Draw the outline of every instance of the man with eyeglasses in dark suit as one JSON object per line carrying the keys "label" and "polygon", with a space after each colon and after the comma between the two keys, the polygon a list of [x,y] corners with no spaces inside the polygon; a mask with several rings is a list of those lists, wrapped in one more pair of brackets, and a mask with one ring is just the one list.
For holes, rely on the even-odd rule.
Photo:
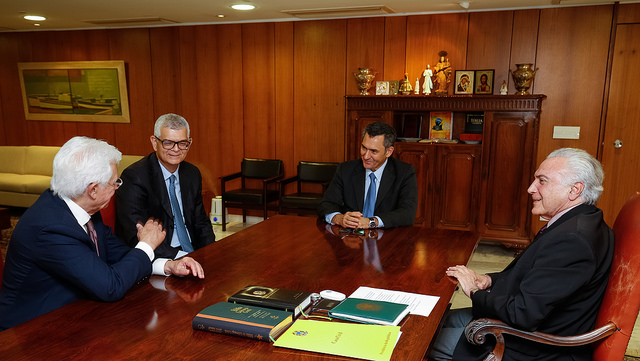
{"label": "man with eyeglasses in dark suit", "polygon": [[115,232],[131,245],[135,240],[137,223],[152,217],[161,221],[167,231],[165,239],[155,251],[154,271],[163,269],[166,261],[174,259],[214,242],[215,238],[211,223],[204,208],[202,196],[202,181],[201,174],[197,167],[184,160],[192,143],[189,126],[185,118],[179,115],[170,113],[158,117],[154,127],[154,134],[149,138],[154,152],[126,168],[122,173],[123,186],[116,191],[116,217]]}

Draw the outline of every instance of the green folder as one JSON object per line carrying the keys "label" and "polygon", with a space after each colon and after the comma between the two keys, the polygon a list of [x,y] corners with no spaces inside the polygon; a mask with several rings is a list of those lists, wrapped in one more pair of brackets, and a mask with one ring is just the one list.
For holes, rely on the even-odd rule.
{"label": "green folder", "polygon": [[309,320],[299,319],[275,341],[274,346],[322,353],[378,361],[386,361],[390,359],[400,334],[400,326],[390,326]]}
{"label": "green folder", "polygon": [[408,305],[384,301],[353,298],[349,297],[329,312],[329,316],[337,318],[359,322],[386,325],[398,325],[401,320],[409,313]]}

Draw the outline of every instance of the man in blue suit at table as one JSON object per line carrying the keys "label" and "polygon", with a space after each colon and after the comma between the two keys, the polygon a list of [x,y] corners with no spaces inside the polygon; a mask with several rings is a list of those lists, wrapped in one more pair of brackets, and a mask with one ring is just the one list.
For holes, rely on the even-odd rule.
{"label": "man in blue suit at table", "polygon": [[361,159],[348,161],[340,164],[318,208],[318,213],[327,223],[339,225],[346,228],[360,229],[385,228],[413,225],[416,216],[418,199],[417,177],[413,166],[392,157],[397,136],[394,127],[382,122],[375,122],[366,126],[363,132],[360,150]]}
{"label": "man in blue suit at table", "polygon": [[[154,256],[153,250],[164,240],[165,233],[160,223],[152,218],[137,226],[139,243],[132,249],[113,234],[110,228],[103,224],[99,211],[107,206],[116,189],[122,184],[117,172],[117,166],[122,154],[114,147],[102,141],[85,137],[74,137],[62,146],[54,158],[51,185],[23,215],[13,231],[6,257],[6,261],[0,294],[0,330],[4,330],[83,298],[106,302],[118,301],[137,282],[151,273],[151,262]],[[168,262],[164,270],[166,274],[204,276],[202,266],[190,257],[179,261]]]}

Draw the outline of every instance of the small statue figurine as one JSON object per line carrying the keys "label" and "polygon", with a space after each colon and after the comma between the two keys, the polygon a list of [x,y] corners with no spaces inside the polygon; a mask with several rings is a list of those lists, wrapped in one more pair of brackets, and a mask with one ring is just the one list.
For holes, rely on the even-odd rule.
{"label": "small statue figurine", "polygon": [[420,81],[418,76],[416,79],[416,80],[414,92],[416,95],[420,94],[419,87],[420,89]]}
{"label": "small statue figurine", "polygon": [[433,82],[432,78],[433,76],[433,72],[428,63],[427,67],[423,73],[424,79],[422,92],[425,96],[431,94],[431,90],[433,89]]}
{"label": "small statue figurine", "polygon": [[404,95],[410,95],[413,89],[408,79],[408,73],[404,73],[404,79],[400,80],[399,92]]}
{"label": "small statue figurine", "polygon": [[506,81],[503,81],[503,82],[500,89],[500,94],[503,95],[507,95],[508,92],[507,85]]}
{"label": "small statue figurine", "polygon": [[439,51],[439,61],[434,68],[434,83],[435,93],[438,95],[447,95],[448,91],[448,86],[451,81],[451,66],[448,59],[446,57],[448,53],[445,51]]}

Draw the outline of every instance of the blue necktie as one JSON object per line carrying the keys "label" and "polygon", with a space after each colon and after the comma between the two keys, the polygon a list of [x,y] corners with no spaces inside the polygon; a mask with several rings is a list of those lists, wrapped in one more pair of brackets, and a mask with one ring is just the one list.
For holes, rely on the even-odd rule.
{"label": "blue necktie", "polygon": [[174,227],[176,232],[183,251],[188,253],[193,251],[193,248],[189,240],[186,228],[176,195],[175,188],[175,175],[171,175],[169,179],[170,180],[169,191],[170,201],[174,217]]}
{"label": "blue necktie", "polygon": [[370,173],[370,177],[371,183],[369,188],[364,202],[363,213],[363,217],[374,217],[374,211],[376,199],[376,178],[374,173]]}

